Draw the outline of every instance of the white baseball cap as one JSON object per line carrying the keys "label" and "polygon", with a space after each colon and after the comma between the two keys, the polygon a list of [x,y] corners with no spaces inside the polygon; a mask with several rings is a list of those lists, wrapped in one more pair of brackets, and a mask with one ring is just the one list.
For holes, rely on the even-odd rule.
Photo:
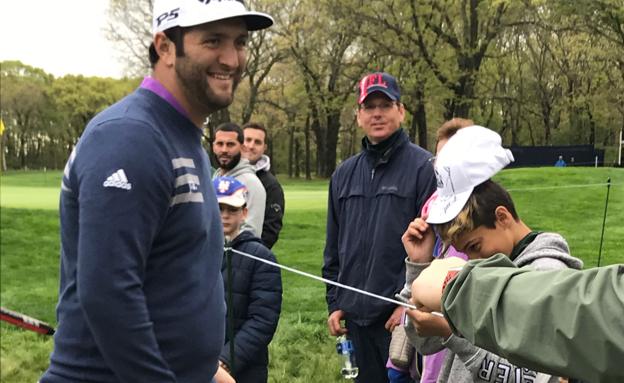
{"label": "white baseball cap", "polygon": [[514,160],[511,151],[502,147],[502,141],[500,135],[494,131],[481,126],[475,125],[460,129],[451,137],[438,154],[434,168],[437,180],[437,198],[429,204],[429,214],[426,221],[433,224],[439,224],[449,222],[457,216],[466,204],[474,188],[489,179]]}
{"label": "white baseball cap", "polygon": [[153,34],[178,26],[183,27],[188,27],[230,18],[242,17],[246,24],[249,31],[253,31],[267,28],[273,25],[274,21],[272,17],[265,13],[255,12],[247,10],[242,0],[155,0],[153,11],[153,19],[152,28]]}

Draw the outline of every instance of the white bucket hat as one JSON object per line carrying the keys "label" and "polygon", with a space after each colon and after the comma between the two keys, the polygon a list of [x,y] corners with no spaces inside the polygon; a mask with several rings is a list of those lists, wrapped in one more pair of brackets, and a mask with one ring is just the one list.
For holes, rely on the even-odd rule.
{"label": "white bucket hat", "polygon": [[514,160],[511,151],[502,147],[502,141],[499,134],[485,127],[474,125],[459,130],[448,141],[436,158],[436,162],[434,166],[437,180],[437,198],[429,204],[429,214],[426,221],[432,224],[442,224],[450,221],[458,215],[465,205],[475,187],[489,179]]}
{"label": "white bucket hat", "polygon": [[267,28],[273,25],[274,21],[272,17],[265,13],[255,12],[247,10],[242,0],[155,0],[154,4],[152,30],[154,34],[177,26],[184,27],[188,27],[216,21],[225,19],[241,17],[246,23],[248,30],[253,31]]}

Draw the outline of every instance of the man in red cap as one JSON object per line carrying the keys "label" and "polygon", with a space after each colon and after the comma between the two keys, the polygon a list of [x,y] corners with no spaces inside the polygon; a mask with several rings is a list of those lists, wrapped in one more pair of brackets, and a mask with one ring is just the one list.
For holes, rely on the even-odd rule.
{"label": "man in red cap", "polygon": [[[323,274],[325,278],[390,298],[402,290],[405,280],[404,251],[400,238],[411,220],[418,216],[424,203],[435,189],[436,184],[429,152],[409,142],[409,136],[400,128],[405,116],[405,109],[400,100],[400,90],[395,78],[387,73],[373,73],[364,77],[359,84],[357,120],[365,135],[362,141],[362,151],[341,164],[332,176],[329,189],[329,200]],[[330,334],[334,336],[347,333],[354,346],[359,375],[356,381],[361,383],[372,382],[388,382],[386,368],[391,332],[400,321],[402,307],[347,290],[328,285],[326,296],[329,314],[328,325]],[[344,319],[346,328],[340,323]]]}

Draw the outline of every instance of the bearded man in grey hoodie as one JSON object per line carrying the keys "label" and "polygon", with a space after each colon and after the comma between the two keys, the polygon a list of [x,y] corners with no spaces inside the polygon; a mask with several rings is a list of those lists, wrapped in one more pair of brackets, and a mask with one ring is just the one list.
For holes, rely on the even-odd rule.
{"label": "bearded man in grey hoodie", "polygon": [[257,237],[261,237],[262,233],[265,212],[266,194],[264,187],[256,174],[255,167],[250,163],[248,159],[241,157],[242,148],[244,139],[243,131],[239,125],[229,122],[217,126],[215,133],[215,138],[213,144],[213,152],[215,156],[218,168],[213,175],[213,179],[224,176],[229,176],[235,178],[246,186],[248,191],[247,200],[248,214],[240,231],[249,230]]}

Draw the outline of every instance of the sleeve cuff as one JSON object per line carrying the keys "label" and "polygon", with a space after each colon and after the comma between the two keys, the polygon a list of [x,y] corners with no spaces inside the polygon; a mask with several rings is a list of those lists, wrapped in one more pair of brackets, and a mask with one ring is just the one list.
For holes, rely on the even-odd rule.
{"label": "sleeve cuff", "polygon": [[414,280],[419,276],[421,272],[431,264],[430,262],[426,263],[419,263],[411,262],[406,256],[405,260],[406,270],[406,275],[405,284],[402,289],[399,293],[395,295],[398,299],[404,302],[409,303],[411,296],[411,286]]}

